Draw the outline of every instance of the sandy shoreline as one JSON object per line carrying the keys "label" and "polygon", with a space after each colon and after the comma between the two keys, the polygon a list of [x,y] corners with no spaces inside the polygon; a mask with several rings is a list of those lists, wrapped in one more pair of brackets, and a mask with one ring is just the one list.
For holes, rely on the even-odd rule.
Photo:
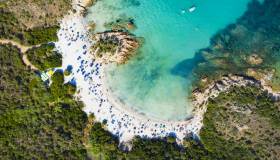
{"label": "sandy shoreline", "polygon": [[165,121],[149,118],[139,113],[134,111],[127,106],[125,106],[110,95],[104,82],[104,69],[106,68],[105,64],[101,64],[95,61],[90,52],[90,48],[94,43],[87,29],[87,23],[85,19],[81,14],[83,13],[83,7],[76,6],[77,2],[75,2],[73,8],[75,8],[77,12],[75,13],[71,13],[64,18],[61,22],[61,28],[58,33],[59,40],[56,44],[56,49],[62,53],[63,60],[63,64],[62,68],[65,69],[71,65],[72,69],[72,74],[64,79],[66,82],[71,81],[76,83],[78,91],[75,96],[85,104],[84,111],[89,114],[93,113],[95,116],[97,121],[107,121],[106,128],[111,132],[119,137],[121,142],[125,142],[130,141],[133,137],[137,136],[151,138],[156,138],[165,137],[171,134],[176,136],[178,142],[181,142],[184,138],[190,134],[197,134],[202,125],[201,120],[202,116],[195,117],[187,121]]}
{"label": "sandy shoreline", "polygon": [[110,92],[109,88],[104,79],[106,67],[106,64],[102,64],[95,61],[92,54],[90,51],[90,47],[94,44],[92,37],[88,31],[88,23],[82,15],[85,8],[79,6],[87,6],[89,0],[74,0],[73,7],[76,11],[75,13],[71,13],[65,17],[61,22],[61,28],[58,33],[59,40],[56,44],[56,49],[62,54],[63,60],[62,68],[65,69],[71,66],[72,70],[71,75],[65,78],[65,82],[73,81],[76,85],[78,90],[75,95],[77,99],[82,101],[85,106],[84,111],[88,114],[93,113],[97,121],[103,122],[106,121],[106,129],[120,138],[120,142],[129,142],[133,137],[138,136],[148,138],[161,138],[170,135],[175,135],[178,143],[182,142],[185,137],[192,135],[199,136],[199,132],[202,126],[203,116],[207,109],[206,107],[209,97],[216,97],[220,92],[227,91],[232,86],[242,86],[255,83],[253,81],[239,77],[224,77],[223,81],[223,85],[213,84],[206,89],[204,93],[196,92],[195,91],[193,104],[194,106],[193,117],[185,121],[167,121],[151,118],[134,111],[134,110],[117,100]]}
{"label": "sandy shoreline", "polygon": [[[173,120],[161,120],[154,117],[147,117],[144,113],[140,113],[139,111],[133,109],[124,103],[119,100],[115,95],[113,95],[111,90],[109,86],[106,82],[106,75],[105,71],[102,73],[101,79],[102,78],[103,89],[104,95],[105,93],[107,98],[108,96],[108,101],[118,108],[118,110],[124,110],[138,118],[142,120],[148,119],[151,121],[153,121],[159,123],[165,123],[188,124],[189,122],[185,120],[177,120],[179,121]],[[104,66],[104,70],[105,70],[107,66]],[[190,119],[188,118],[186,117],[186,119]]]}

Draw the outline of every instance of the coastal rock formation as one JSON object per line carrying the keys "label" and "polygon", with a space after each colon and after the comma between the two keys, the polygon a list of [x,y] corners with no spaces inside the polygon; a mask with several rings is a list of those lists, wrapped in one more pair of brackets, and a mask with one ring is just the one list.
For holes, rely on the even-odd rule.
{"label": "coastal rock formation", "polygon": [[126,32],[112,31],[108,32],[99,33],[94,35],[93,39],[95,42],[91,49],[93,56],[94,54],[94,59],[103,63],[108,63],[115,62],[119,64],[125,63],[131,56],[135,54],[138,47],[139,47],[139,43],[136,38],[132,35]]}
{"label": "coastal rock formation", "polygon": [[249,77],[238,75],[226,75],[228,76],[224,76],[211,84],[205,89],[203,91],[199,89],[195,89],[192,94],[193,96],[193,104],[195,108],[193,112],[194,115],[200,114],[202,116],[206,112],[207,108],[208,100],[211,98],[216,98],[222,92],[227,92],[230,88],[235,86],[239,87],[252,86],[259,88],[266,93],[269,98],[276,102],[276,101],[280,101],[280,92],[274,92],[269,85],[266,84],[264,80],[257,80],[251,77]]}
{"label": "coastal rock formation", "polygon": [[[280,31],[279,26],[280,23],[279,18],[280,13],[270,9],[279,7],[279,2],[266,1],[262,3],[258,1],[253,1],[248,7],[248,10],[242,17],[238,19],[236,23],[227,27],[219,32],[214,36],[212,38],[210,46],[197,52],[193,60],[188,60],[186,66],[190,65],[194,66],[193,72],[190,72],[197,76],[197,79],[208,78],[208,82],[200,84],[196,84],[193,86],[208,86],[209,83],[214,81],[218,78],[223,75],[233,74],[250,76],[258,80],[262,79],[269,73],[266,83],[270,85],[275,90],[280,91],[280,72],[276,72],[279,70],[279,63],[280,59],[279,52],[280,45],[279,44],[279,35]],[[261,13],[267,13],[265,14],[259,14]],[[263,23],[265,19],[266,23]]]}

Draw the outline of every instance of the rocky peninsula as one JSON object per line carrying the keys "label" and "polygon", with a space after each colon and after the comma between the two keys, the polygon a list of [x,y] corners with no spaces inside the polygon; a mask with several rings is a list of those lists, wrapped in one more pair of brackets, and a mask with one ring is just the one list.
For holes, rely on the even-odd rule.
{"label": "rocky peninsula", "polygon": [[202,90],[198,88],[194,89],[192,94],[193,96],[193,103],[195,107],[194,111],[194,115],[198,113],[203,114],[206,112],[209,99],[213,99],[217,97],[220,93],[229,91],[232,87],[246,87],[251,86],[259,88],[262,91],[267,94],[267,96],[273,100],[274,102],[280,101],[280,92],[276,92],[272,90],[270,86],[266,84],[264,80],[256,80],[255,78],[241,75],[235,75],[229,74],[231,75],[224,76],[214,82],[210,83],[206,88]]}
{"label": "rocky peninsula", "polygon": [[94,59],[103,63],[108,63],[115,62],[119,64],[125,63],[128,59],[136,53],[136,51],[139,47],[139,43],[135,36],[126,32],[118,31],[109,31],[107,32],[106,32],[94,34],[93,39],[95,42],[93,46],[91,48]]}

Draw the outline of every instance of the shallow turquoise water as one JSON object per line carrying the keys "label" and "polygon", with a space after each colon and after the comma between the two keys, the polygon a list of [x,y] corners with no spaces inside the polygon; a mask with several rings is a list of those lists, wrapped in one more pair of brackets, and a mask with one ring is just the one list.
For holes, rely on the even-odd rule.
{"label": "shallow turquoise water", "polygon": [[[133,33],[137,36],[144,37],[145,42],[139,51],[139,54],[131,59],[127,64],[119,66],[112,66],[108,72],[108,82],[113,91],[113,94],[129,106],[138,111],[152,117],[167,120],[181,120],[189,116],[192,109],[190,102],[187,98],[188,97],[192,76],[185,77],[173,74],[175,70],[186,71],[189,69],[176,67],[179,63],[194,56],[195,52],[209,45],[210,38],[219,30],[225,28],[228,24],[232,23],[245,12],[247,5],[250,0],[140,0],[103,0],[98,2],[95,6],[91,7],[87,20],[96,22],[96,32],[106,31],[104,24],[114,21],[120,18],[129,17],[133,18],[137,28]],[[188,13],[188,8],[195,4],[197,8],[193,13]],[[185,13],[181,12],[186,9]]]}

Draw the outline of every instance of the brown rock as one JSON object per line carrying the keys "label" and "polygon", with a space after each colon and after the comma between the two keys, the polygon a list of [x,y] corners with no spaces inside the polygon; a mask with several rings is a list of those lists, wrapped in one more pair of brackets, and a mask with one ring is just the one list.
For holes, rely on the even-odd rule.
{"label": "brown rock", "polygon": [[252,65],[257,65],[262,64],[263,60],[264,59],[260,58],[257,54],[253,54],[248,57],[247,58],[247,63],[251,64]]}

